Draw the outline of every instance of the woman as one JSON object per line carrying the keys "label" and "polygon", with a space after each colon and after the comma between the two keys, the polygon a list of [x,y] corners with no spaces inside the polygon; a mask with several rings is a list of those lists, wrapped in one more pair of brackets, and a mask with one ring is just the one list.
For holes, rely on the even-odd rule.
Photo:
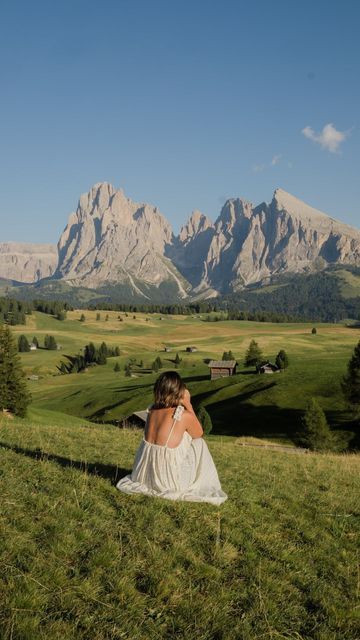
{"label": "woman", "polygon": [[126,493],[136,493],[176,500],[207,502],[218,505],[227,500],[227,495],[222,491],[216,469],[206,443],[202,438],[203,429],[195,414],[191,402],[190,394],[178,373],[174,371],[161,373],[154,386],[155,403],[149,408],[143,439],[136,454],[132,474],[123,478],[117,484],[118,489]]}

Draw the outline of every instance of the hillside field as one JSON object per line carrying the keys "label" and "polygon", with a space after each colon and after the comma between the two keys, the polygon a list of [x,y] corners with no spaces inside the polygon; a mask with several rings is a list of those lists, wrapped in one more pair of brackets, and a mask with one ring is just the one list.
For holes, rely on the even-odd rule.
{"label": "hillside field", "polygon": [[[98,422],[116,422],[128,416],[134,411],[144,409],[151,401],[153,384],[157,374],[151,373],[151,364],[158,355],[162,358],[163,369],[173,369],[176,352],[182,360],[178,370],[185,379],[196,403],[203,402],[211,416],[214,434],[255,436],[288,442],[295,438],[308,397],[316,397],[326,412],[329,423],[337,435],[339,450],[354,445],[354,426],[341,393],[340,382],[353,349],[360,337],[360,329],[339,324],[316,324],[317,334],[311,335],[312,323],[279,324],[232,321],[206,322],[204,316],[164,316],[102,311],[100,321],[96,320],[96,311],[84,311],[86,322],[80,322],[81,311],[69,312],[66,321],[60,321],[51,316],[37,312],[27,317],[27,325],[14,327],[15,336],[25,333],[30,342],[35,335],[42,346],[46,334],[53,334],[61,347],[60,351],[39,350],[21,355],[26,374],[38,376],[39,380],[28,380],[33,399],[30,414],[36,417],[39,411],[56,411]],[[99,346],[102,341],[120,348],[122,354],[117,358],[108,358],[106,366],[96,366],[80,374],[60,375],[56,367],[66,356],[82,353],[85,344],[92,341]],[[259,376],[243,367],[244,354],[252,338],[256,339],[266,356],[273,361],[278,351],[285,348],[290,360],[290,368],[281,374]],[[206,360],[210,358],[220,359],[224,351],[233,351],[239,364],[236,376],[224,380],[210,381]],[[132,358],[134,362],[131,378],[125,376],[125,364]],[[194,353],[186,353],[185,348],[194,345],[198,350]],[[113,372],[116,361],[120,364],[121,372]],[[171,352],[164,353],[165,346],[171,348]]]}
{"label": "hillside field", "polygon": [[112,425],[94,425],[77,418],[70,420],[60,414],[43,412],[36,421],[0,418],[0,637],[4,640],[194,640],[355,640],[360,636],[359,606],[359,459],[358,455],[292,454],[241,446],[242,439],[217,436],[206,437],[224,488],[230,498],[219,508],[205,504],[185,503],[121,494],[113,484],[130,469],[141,436],[137,431],[121,430]]}

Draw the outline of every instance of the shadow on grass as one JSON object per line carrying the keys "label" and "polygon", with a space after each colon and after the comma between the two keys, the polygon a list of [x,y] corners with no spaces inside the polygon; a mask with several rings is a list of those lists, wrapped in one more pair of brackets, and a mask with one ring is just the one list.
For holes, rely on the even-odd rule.
{"label": "shadow on grass", "polygon": [[73,460],[54,454],[49,454],[39,449],[27,449],[14,445],[10,445],[0,441],[0,447],[36,460],[43,460],[53,462],[64,468],[71,468],[96,476],[101,477],[107,480],[110,480],[111,484],[115,485],[119,479],[131,473],[131,470],[112,465],[108,465],[97,462],[86,462]]}

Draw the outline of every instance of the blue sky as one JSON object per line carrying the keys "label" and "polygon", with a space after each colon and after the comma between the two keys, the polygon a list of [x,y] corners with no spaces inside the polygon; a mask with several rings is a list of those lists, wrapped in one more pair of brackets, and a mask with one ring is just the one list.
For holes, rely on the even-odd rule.
{"label": "blue sky", "polygon": [[273,190],[279,186],[344,222],[359,226],[360,196],[359,164],[360,146],[360,44],[359,33],[360,3],[356,0],[267,0],[97,0],[36,0],[30,1],[6,0],[0,7],[0,73],[1,81],[0,122],[0,240],[56,242],[80,196],[98,181],[109,181],[134,200],[155,203],[177,231],[193,209],[198,208],[215,220],[226,198],[240,196],[257,203],[271,200]]}

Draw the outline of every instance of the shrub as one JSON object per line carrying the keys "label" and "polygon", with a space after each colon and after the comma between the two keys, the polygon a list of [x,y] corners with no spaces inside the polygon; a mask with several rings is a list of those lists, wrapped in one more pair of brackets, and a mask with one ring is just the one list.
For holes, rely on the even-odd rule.
{"label": "shrub", "polygon": [[198,408],[196,413],[198,418],[203,428],[205,434],[207,434],[211,433],[212,429],[212,421],[210,415],[202,404],[200,404]]}
{"label": "shrub", "polygon": [[299,437],[299,443],[303,446],[307,447],[312,450],[317,451],[332,449],[332,435],[329,428],[324,411],[318,403],[315,398],[311,398],[308,403],[302,421],[302,425]]}

